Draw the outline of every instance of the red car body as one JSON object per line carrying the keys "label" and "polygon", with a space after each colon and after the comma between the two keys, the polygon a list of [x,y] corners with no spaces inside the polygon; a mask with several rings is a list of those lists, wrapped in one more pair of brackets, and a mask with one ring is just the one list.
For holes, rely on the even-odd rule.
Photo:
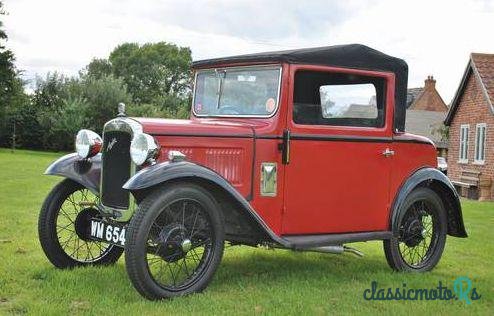
{"label": "red car body", "polygon": [[[309,65],[292,65],[284,63],[282,67],[282,84],[279,110],[270,118],[197,118],[192,111],[190,120],[175,120],[136,118],[143,126],[144,132],[154,136],[161,145],[160,161],[165,161],[169,150],[177,150],[185,154],[188,160],[214,170],[229,182],[252,206],[273,232],[279,235],[323,234],[332,233],[386,231],[390,229],[391,205],[404,181],[420,168],[434,168],[436,163],[436,149],[431,141],[421,136],[393,131],[394,85],[395,77],[392,73]],[[302,69],[326,72],[340,72],[383,77],[387,82],[386,122],[382,128],[327,126],[305,126],[294,123],[292,117],[294,72]],[[274,197],[260,196],[260,166],[263,161],[272,161],[278,164],[278,177],[279,193]],[[278,146],[284,129],[291,130],[290,164],[283,164]],[[396,153],[391,159],[382,154],[388,148]],[[372,138],[380,138],[383,142],[373,142]]]}
{"label": "red car body", "polygon": [[[142,166],[142,172],[122,178],[114,185],[123,197],[127,189],[139,202],[142,190],[172,179],[179,179],[182,175],[166,173],[169,151],[177,151],[183,154],[191,167],[213,172],[213,178],[203,179],[216,185],[241,207],[231,207],[231,211],[237,211],[254,220],[254,226],[267,234],[268,238],[255,238],[250,242],[255,244],[261,241],[280,243],[286,247],[297,247],[297,241],[282,239],[286,236],[329,236],[330,243],[339,242],[389,238],[393,233],[393,214],[413,188],[424,184],[431,185],[441,197],[450,215],[448,233],[457,236],[466,236],[458,196],[447,178],[436,170],[436,149],[429,139],[404,131],[406,87],[408,69],[405,62],[361,45],[349,45],[239,56],[195,62],[193,66],[195,71],[242,68],[257,66],[280,67],[278,105],[271,115],[261,117],[251,116],[220,115],[208,117],[198,115],[192,106],[190,120],[142,118],[117,118],[107,124],[124,120],[138,126],[137,130],[152,136],[159,145],[159,154],[153,166]],[[296,123],[293,116],[296,74],[305,70],[315,74],[336,74],[354,78],[372,78],[383,83],[383,121],[381,126],[346,126]],[[73,167],[69,172],[66,166],[79,159],[73,156],[50,166],[46,173],[68,177],[92,189],[95,193],[103,195],[101,183],[101,159],[108,145],[104,130],[102,155],[90,158],[91,167],[82,174]],[[276,193],[261,195],[262,177],[261,165],[266,162],[276,165]],[[121,217],[119,221],[129,221],[131,214]],[[201,179],[203,175],[194,174],[194,179]],[[230,235],[234,241],[238,230]],[[315,237],[314,244],[322,244]],[[334,240],[330,236],[343,236]]]}

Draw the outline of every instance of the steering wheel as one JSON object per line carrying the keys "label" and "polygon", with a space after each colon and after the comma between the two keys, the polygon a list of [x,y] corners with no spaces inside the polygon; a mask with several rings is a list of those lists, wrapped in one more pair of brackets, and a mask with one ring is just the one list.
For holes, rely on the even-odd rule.
{"label": "steering wheel", "polygon": [[221,106],[219,110],[219,114],[233,115],[240,114],[240,112],[233,106]]}

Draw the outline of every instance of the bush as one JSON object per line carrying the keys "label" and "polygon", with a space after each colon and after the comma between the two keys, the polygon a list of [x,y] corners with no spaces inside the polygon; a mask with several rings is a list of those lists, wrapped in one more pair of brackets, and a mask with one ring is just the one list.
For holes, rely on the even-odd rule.
{"label": "bush", "polygon": [[25,103],[14,108],[12,112],[9,113],[8,118],[9,116],[7,130],[9,134],[8,146],[10,147],[12,138],[13,126],[15,123],[16,134],[15,141],[17,147],[37,149],[44,149],[44,145],[43,140],[45,132],[45,128],[40,123],[38,119],[40,110],[36,106],[29,102],[25,102]]}
{"label": "bush", "polygon": [[179,97],[175,95],[167,95],[161,96],[153,99],[153,104],[160,109],[164,113],[164,117],[180,118],[183,119],[189,117],[191,99],[187,97]]}
{"label": "bush", "polygon": [[81,87],[81,95],[79,95],[87,105],[86,111],[83,113],[87,119],[86,122],[86,127],[100,133],[105,123],[116,116],[117,114],[118,103],[122,102],[127,103],[131,102],[131,98],[122,79],[111,76],[103,76],[99,79],[91,77],[84,78],[80,83]]}
{"label": "bush", "polygon": [[76,98],[71,98],[64,100],[62,106],[43,113],[41,113],[41,126],[45,127],[45,132],[43,136],[43,145],[45,149],[56,150],[70,150],[74,148],[74,137],[78,131],[87,125],[87,112],[88,106],[81,97]]}
{"label": "bush", "polygon": [[131,105],[127,106],[126,113],[128,116],[139,117],[145,117],[160,118],[167,117],[168,113],[151,104],[143,104],[139,105],[133,104],[129,104]]}

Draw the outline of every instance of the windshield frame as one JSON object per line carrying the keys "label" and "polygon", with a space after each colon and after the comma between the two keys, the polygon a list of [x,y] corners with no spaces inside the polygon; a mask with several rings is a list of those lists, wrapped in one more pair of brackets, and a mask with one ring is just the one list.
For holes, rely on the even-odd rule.
{"label": "windshield frame", "polygon": [[[270,118],[277,114],[278,110],[280,106],[281,96],[281,84],[282,78],[283,68],[281,64],[256,64],[258,65],[238,66],[232,66],[213,68],[205,68],[196,70],[194,76],[194,82],[192,100],[192,112],[195,117],[212,118],[216,117],[239,118]],[[261,69],[264,68],[268,68],[275,69],[279,70],[278,86],[277,91],[276,107],[272,113],[266,115],[252,114],[248,115],[236,114],[223,114],[219,115],[197,114],[195,110],[195,102],[197,81],[197,77],[200,72],[221,71],[252,69]]]}

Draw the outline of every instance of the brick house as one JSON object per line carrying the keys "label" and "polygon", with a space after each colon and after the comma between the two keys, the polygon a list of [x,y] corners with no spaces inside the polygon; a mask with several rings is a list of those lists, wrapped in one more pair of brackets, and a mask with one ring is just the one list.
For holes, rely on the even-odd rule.
{"label": "brick house", "polygon": [[414,88],[408,89],[407,94],[406,131],[415,134],[427,137],[433,141],[438,151],[438,156],[447,157],[448,142],[440,132],[449,109],[436,89],[436,81],[432,76],[428,76],[424,83],[424,87],[420,88]]}
{"label": "brick house", "polygon": [[455,184],[461,188],[460,192],[464,195],[474,198],[478,197],[480,193],[484,199],[494,199],[494,190],[491,184],[494,174],[494,54],[484,54],[472,53],[444,124],[449,127],[448,175]]}
{"label": "brick house", "polygon": [[424,88],[414,88],[408,89],[407,102],[407,110],[418,110],[440,112],[447,112],[449,109],[436,89],[436,81],[433,76],[428,76],[424,83]]}

